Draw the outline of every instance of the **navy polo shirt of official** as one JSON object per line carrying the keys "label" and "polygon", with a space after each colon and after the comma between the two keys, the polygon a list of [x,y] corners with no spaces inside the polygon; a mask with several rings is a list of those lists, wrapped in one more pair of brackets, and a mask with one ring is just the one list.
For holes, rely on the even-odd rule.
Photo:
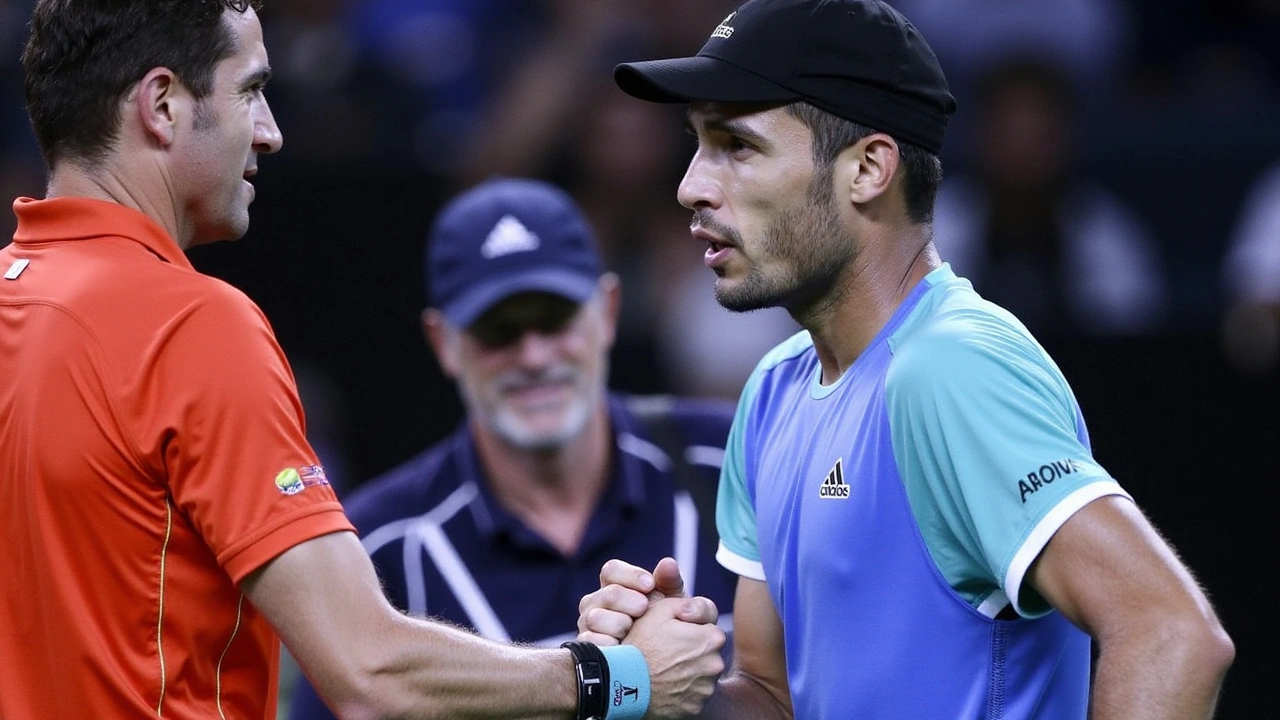
{"label": "navy polo shirt of official", "polygon": [[[716,538],[699,525],[698,510],[689,494],[672,486],[669,457],[648,438],[648,430],[619,397],[610,397],[610,416],[617,445],[610,470],[611,479],[573,556],[565,556],[501,506],[486,487],[470,433],[464,426],[442,443],[353,494],[345,505],[382,577],[392,603],[414,614],[427,614],[472,627],[485,637],[551,646],[575,636],[579,598],[597,589],[599,568],[609,559],[620,558],[649,568],[666,555],[676,556],[685,574],[688,590],[711,597],[722,608],[729,609],[736,578],[715,563]],[[720,408],[678,401],[673,416],[700,481],[714,488],[730,418]],[[705,517],[708,529],[715,518]]]}

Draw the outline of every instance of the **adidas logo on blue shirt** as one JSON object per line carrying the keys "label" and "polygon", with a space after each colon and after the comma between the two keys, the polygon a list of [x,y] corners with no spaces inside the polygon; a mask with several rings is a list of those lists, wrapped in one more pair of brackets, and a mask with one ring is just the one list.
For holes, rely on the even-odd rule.
{"label": "adidas logo on blue shirt", "polygon": [[821,498],[830,499],[848,499],[850,494],[849,486],[845,482],[843,475],[842,462],[842,458],[838,458],[832,470],[826,476],[820,488],[819,494]]}

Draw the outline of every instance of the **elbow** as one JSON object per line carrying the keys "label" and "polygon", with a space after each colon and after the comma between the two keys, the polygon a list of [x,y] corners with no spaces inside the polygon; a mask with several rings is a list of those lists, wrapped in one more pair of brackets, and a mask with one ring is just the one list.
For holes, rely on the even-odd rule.
{"label": "elbow", "polygon": [[403,663],[398,664],[394,644],[357,642],[347,646],[349,652],[338,658],[332,658],[322,678],[314,678],[311,683],[323,698],[335,716],[341,720],[384,720],[411,716],[424,718],[424,698],[412,696],[403,677]]}
{"label": "elbow", "polygon": [[359,683],[347,686],[336,692],[325,693],[326,702],[339,720],[383,720],[407,716],[408,707],[398,706],[394,701],[394,694],[377,691],[377,683]]}
{"label": "elbow", "polygon": [[1222,626],[1215,621],[1203,631],[1204,636],[1199,645],[1207,666],[1216,669],[1220,677],[1225,674],[1234,661],[1236,652],[1234,642]]}
{"label": "elbow", "polygon": [[1177,649],[1170,648],[1169,659],[1180,658],[1188,678],[1199,676],[1207,685],[1219,686],[1235,658],[1235,647],[1233,641],[1215,617],[1209,616],[1177,623],[1171,628]]}

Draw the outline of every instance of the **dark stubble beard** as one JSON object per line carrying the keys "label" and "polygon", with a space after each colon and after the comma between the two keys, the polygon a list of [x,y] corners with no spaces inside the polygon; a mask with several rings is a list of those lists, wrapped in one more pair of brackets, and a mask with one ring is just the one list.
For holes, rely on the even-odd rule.
{"label": "dark stubble beard", "polygon": [[[746,275],[733,287],[717,281],[715,289],[716,300],[725,308],[735,312],[744,312],[771,307],[783,307],[795,318],[805,317],[833,294],[840,276],[858,254],[858,243],[844,228],[833,200],[831,167],[818,169],[809,187],[803,205],[782,212],[772,221],[755,244],[753,255],[771,258],[774,264],[768,275],[760,264],[752,263]],[[717,225],[719,231],[726,234],[741,250],[746,250],[737,231]]]}

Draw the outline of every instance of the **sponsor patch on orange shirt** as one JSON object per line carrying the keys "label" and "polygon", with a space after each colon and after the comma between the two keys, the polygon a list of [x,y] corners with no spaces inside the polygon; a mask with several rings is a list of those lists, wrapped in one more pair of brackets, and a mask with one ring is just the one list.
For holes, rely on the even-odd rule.
{"label": "sponsor patch on orange shirt", "polygon": [[285,468],[278,473],[275,479],[276,486],[284,495],[294,495],[311,486],[330,484],[323,468],[317,465],[305,465],[297,468]]}

